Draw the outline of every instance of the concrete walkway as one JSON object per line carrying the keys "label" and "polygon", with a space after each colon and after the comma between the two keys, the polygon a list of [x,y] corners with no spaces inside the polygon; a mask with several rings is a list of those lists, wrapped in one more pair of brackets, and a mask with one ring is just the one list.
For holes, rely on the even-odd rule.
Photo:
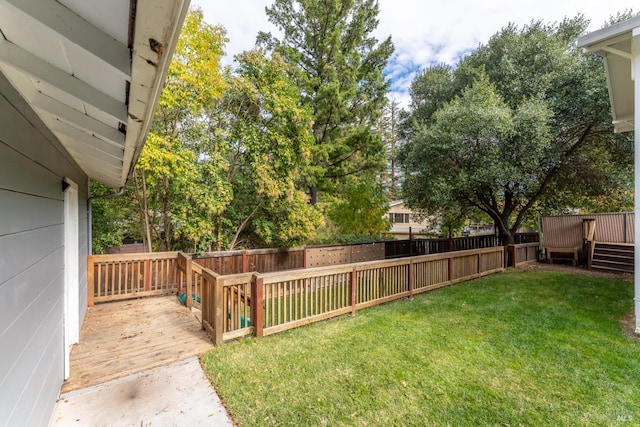
{"label": "concrete walkway", "polygon": [[226,411],[203,371],[197,358],[194,357],[183,361],[142,372],[99,385],[62,394],[56,405],[50,423],[50,427],[87,426],[97,427],[102,426],[229,426],[233,425]]}

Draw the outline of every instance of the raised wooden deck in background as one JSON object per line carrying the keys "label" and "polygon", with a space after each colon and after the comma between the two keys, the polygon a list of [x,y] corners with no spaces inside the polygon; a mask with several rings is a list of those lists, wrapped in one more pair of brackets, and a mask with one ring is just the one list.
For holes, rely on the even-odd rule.
{"label": "raised wooden deck in background", "polygon": [[172,363],[198,355],[211,349],[213,345],[198,321],[187,308],[179,304],[175,296],[165,296],[99,304],[89,309],[80,333],[80,342],[72,348],[70,377],[64,384],[61,391],[63,393],[99,384],[152,368]]}

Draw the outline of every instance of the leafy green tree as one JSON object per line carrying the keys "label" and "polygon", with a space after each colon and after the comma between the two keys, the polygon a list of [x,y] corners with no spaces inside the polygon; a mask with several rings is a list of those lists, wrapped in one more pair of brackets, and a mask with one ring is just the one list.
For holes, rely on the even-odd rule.
{"label": "leafy green tree", "polygon": [[269,51],[278,53],[291,67],[291,72],[301,92],[304,105],[311,109],[313,120],[312,128],[314,143],[311,152],[311,163],[306,175],[305,184],[309,191],[311,204],[316,204],[320,191],[335,192],[345,177],[367,170],[377,171],[382,165],[384,160],[383,147],[378,134],[372,129],[380,115],[389,88],[382,72],[394,48],[390,38],[380,43],[371,34],[377,26],[379,9],[377,0],[276,0],[272,6],[266,8],[268,19],[283,33],[281,38],[263,32],[258,35],[258,44]]}
{"label": "leafy green tree", "polygon": [[221,108],[222,116],[217,123],[217,135],[228,149],[225,155],[228,164],[227,179],[231,184],[234,199],[221,215],[218,231],[226,247],[234,249],[243,235],[256,238],[260,243],[268,245],[295,245],[313,236],[321,218],[316,209],[308,205],[308,197],[295,186],[308,166],[310,149],[313,143],[311,131],[311,115],[308,107],[301,105],[299,89],[287,72],[288,66],[277,53],[269,59],[257,50],[236,56],[238,67],[236,76],[232,77],[226,90]]}
{"label": "leafy green tree", "polygon": [[150,134],[136,168],[133,183],[135,200],[138,206],[144,239],[149,249],[172,250],[176,239],[189,243],[189,249],[195,249],[212,240],[213,228],[219,214],[230,201],[231,191],[225,179],[226,165],[216,150],[210,149],[211,157],[202,159],[200,147],[214,145],[210,129],[209,107],[220,99],[226,85],[220,62],[226,40],[224,28],[205,24],[201,10],[191,10],[187,16],[168,71]]}
{"label": "leafy green tree", "polygon": [[343,188],[342,197],[330,205],[328,209],[328,216],[338,228],[339,233],[345,235],[379,236],[390,230],[390,223],[386,217],[389,207],[382,185],[378,184],[373,177],[351,177]]}
{"label": "leafy green tree", "polygon": [[[126,199],[120,198],[97,198],[91,201],[92,235],[92,253],[99,254],[103,254],[107,249],[121,245],[125,236],[128,232],[127,224],[130,212],[127,206]],[[93,180],[90,183],[90,192],[93,197],[114,194],[113,189]]]}
{"label": "leafy green tree", "polygon": [[435,67],[418,76],[412,86],[412,110],[406,125],[409,140],[402,150],[401,160],[406,170],[405,199],[411,207],[429,212],[446,211],[448,206],[484,212],[493,220],[504,242],[510,243],[523,222],[539,208],[577,206],[585,197],[592,198],[607,193],[618,185],[625,174],[610,173],[608,166],[616,163],[625,171],[630,163],[628,135],[612,135],[607,91],[601,60],[593,55],[585,55],[575,48],[574,39],[586,29],[586,22],[580,17],[552,25],[536,22],[520,29],[511,24],[493,36],[490,41],[462,60],[454,70],[445,66]]}

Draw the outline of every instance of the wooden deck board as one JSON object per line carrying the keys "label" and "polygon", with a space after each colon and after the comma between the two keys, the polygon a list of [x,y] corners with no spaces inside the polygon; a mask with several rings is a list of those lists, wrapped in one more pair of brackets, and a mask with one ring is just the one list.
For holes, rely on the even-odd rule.
{"label": "wooden deck board", "polygon": [[80,343],[74,346],[71,353],[70,377],[62,386],[62,393],[99,384],[159,366],[169,364],[195,356],[211,349],[213,345],[198,321],[187,308],[179,304],[175,296],[167,296],[99,304],[89,308],[80,333]]}

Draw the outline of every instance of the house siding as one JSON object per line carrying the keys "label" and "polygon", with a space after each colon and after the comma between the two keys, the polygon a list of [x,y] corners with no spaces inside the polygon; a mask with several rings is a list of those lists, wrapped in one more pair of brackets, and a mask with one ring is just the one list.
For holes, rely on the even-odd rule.
{"label": "house siding", "polygon": [[409,214],[409,222],[396,223],[392,221],[392,226],[391,233],[396,234],[396,238],[403,239],[408,239],[409,228],[411,228],[413,233],[423,232],[430,228],[430,223],[426,220],[422,222],[416,222],[415,219],[416,216],[414,212],[405,206],[403,202],[395,202],[390,207],[387,214],[387,217],[392,214]]}
{"label": "house siding", "polygon": [[60,144],[5,78],[0,73],[0,426],[40,426],[48,424],[50,415],[62,385],[64,372],[63,326],[64,246],[64,194],[62,190],[62,179],[67,176],[78,185],[79,216],[79,276],[80,321],[85,317],[87,296],[86,283],[87,227],[86,203],[88,191],[88,179]]}

